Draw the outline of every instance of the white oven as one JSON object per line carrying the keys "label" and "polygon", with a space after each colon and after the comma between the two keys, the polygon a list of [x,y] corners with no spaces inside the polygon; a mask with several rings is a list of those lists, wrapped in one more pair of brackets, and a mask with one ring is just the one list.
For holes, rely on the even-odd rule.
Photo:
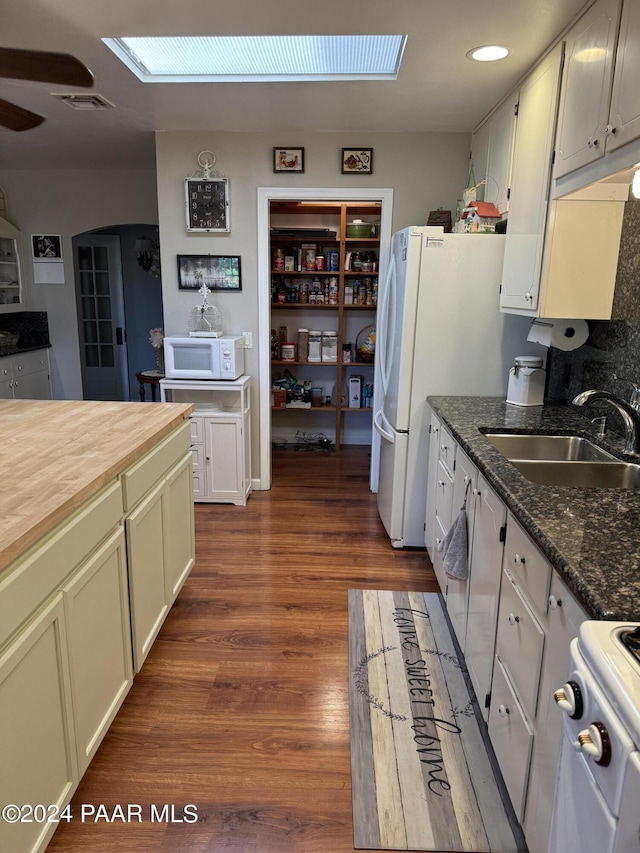
{"label": "white oven", "polygon": [[164,337],[165,372],[166,378],[179,379],[234,380],[244,374],[244,336],[209,337],[197,336]]}
{"label": "white oven", "polygon": [[583,622],[578,637],[571,643],[571,670],[567,683],[555,693],[556,701],[564,713],[562,744],[549,849],[549,853],[571,853],[584,850],[600,853],[640,853],[640,623],[600,622]]}

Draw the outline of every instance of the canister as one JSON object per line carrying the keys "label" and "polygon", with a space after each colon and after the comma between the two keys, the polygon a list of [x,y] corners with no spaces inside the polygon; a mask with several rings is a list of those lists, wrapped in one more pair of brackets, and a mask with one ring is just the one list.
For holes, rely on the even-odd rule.
{"label": "canister", "polygon": [[293,342],[286,342],[281,345],[281,360],[295,362],[296,360],[296,344]]}
{"label": "canister", "polygon": [[339,268],[339,254],[337,250],[330,250],[327,255],[327,270],[337,272]]}
{"label": "canister", "polygon": [[309,362],[320,363],[322,360],[322,332],[317,330],[309,330],[309,336],[308,340],[309,344],[308,359]]}
{"label": "canister", "polygon": [[303,362],[308,361],[309,347],[309,331],[302,328],[298,330],[298,361]]}
{"label": "canister", "polygon": [[337,362],[337,332],[333,331],[326,331],[322,333],[322,362]]}
{"label": "canister", "polygon": [[515,356],[514,365],[509,372],[508,389],[506,402],[518,406],[534,406],[543,405],[544,401],[545,377],[545,372],[542,367],[543,358],[534,356]]}

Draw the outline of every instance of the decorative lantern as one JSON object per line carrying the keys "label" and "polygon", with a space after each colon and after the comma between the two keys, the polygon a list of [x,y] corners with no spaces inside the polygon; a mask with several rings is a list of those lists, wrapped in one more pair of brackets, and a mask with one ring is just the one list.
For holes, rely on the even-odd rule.
{"label": "decorative lantern", "polygon": [[191,309],[189,319],[189,335],[193,337],[211,337],[215,338],[219,337],[223,334],[222,325],[222,316],[220,311],[216,306],[209,304],[208,299],[211,290],[204,283],[198,292],[202,295],[203,299],[201,304]]}

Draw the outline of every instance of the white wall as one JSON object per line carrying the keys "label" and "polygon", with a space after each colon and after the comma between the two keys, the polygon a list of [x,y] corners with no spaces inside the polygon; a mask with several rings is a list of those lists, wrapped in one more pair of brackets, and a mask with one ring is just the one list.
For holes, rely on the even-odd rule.
{"label": "white wall", "polygon": [[[6,217],[23,235],[23,264],[26,293],[25,310],[43,310],[48,312],[50,334],[53,396],[57,399],[82,399],[82,392],[71,238],[77,234],[114,225],[143,222],[152,224],[158,222],[155,171],[151,168],[144,171],[49,171],[45,169],[30,171],[0,171],[0,184],[7,201]],[[30,250],[30,234],[61,234],[65,274],[65,285],[34,285]]]}
{"label": "white wall", "polygon": [[[225,332],[229,335],[251,330],[256,343],[258,325],[256,192],[258,187],[291,187],[293,197],[297,187],[392,188],[394,192],[393,231],[414,224],[425,224],[429,211],[441,207],[453,211],[467,180],[470,135],[445,133],[371,133],[355,136],[342,133],[287,133],[275,138],[272,133],[239,133],[167,132],[156,135],[156,152],[164,314],[167,334],[186,331],[189,311],[201,299],[197,294],[178,290],[176,254],[241,255],[242,293],[215,293],[212,299],[223,312]],[[184,179],[198,170],[197,157],[202,150],[212,150],[216,157],[215,169],[230,180],[230,233],[187,233],[185,223]],[[341,147],[373,146],[373,175],[342,175],[340,171]],[[274,174],[272,166],[274,145],[305,148],[305,173]],[[258,477],[258,390],[254,382],[252,401],[253,477]],[[258,351],[246,351],[246,373],[258,377]]]}

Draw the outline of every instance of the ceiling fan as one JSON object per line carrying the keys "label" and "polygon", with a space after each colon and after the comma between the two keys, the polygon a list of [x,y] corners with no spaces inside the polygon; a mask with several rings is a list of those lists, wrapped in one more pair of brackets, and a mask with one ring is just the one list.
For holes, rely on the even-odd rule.
{"label": "ceiling fan", "polygon": [[[0,78],[52,83],[82,87],[91,87],[93,83],[93,75],[81,61],[69,54],[41,51],[6,48],[0,47]],[[14,131],[24,131],[36,127],[44,121],[44,117],[0,98],[0,125]]]}

